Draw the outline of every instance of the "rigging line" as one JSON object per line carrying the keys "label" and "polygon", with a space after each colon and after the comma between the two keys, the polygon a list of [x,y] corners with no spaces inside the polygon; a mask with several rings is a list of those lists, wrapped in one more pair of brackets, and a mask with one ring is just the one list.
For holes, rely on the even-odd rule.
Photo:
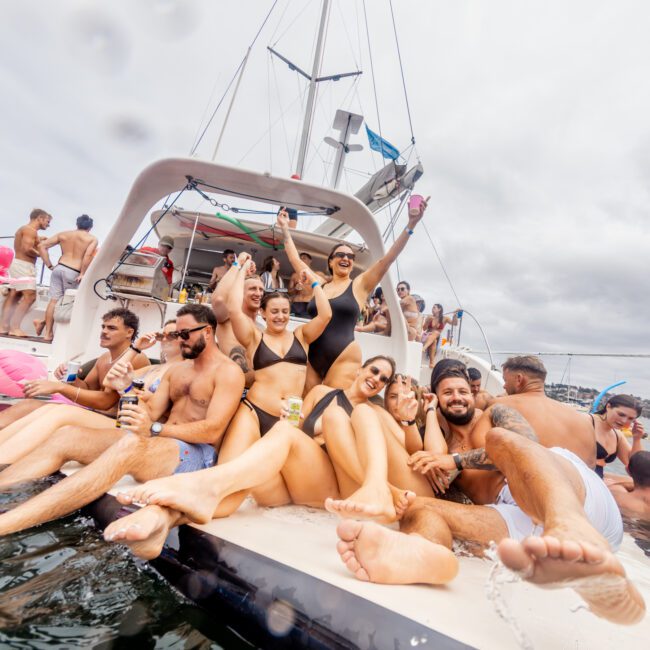
{"label": "rigging line", "polygon": [[[495,351],[492,353],[496,355],[513,356],[553,356],[586,357],[600,357],[623,358],[650,358],[650,353],[610,353],[606,352],[600,353],[557,352],[537,352],[505,351]],[[477,352],[482,353],[482,351],[478,351]]]}
{"label": "rigging line", "polygon": [[273,157],[272,152],[273,148],[272,139],[272,117],[271,94],[271,75],[270,68],[272,63],[269,55],[267,58],[267,88],[268,108],[268,112],[269,156],[269,170],[272,175],[273,171]]}
{"label": "rigging line", "polygon": [[369,29],[366,8],[366,2],[363,0],[363,10],[365,22],[365,26],[371,73],[372,82],[376,113],[379,133],[381,139],[383,140],[382,130],[379,109],[374,66],[370,41]]}
{"label": "rigging line", "polygon": [[199,145],[204,137],[218,110],[225,99],[230,88],[236,79],[247,58],[249,52],[256,42],[260,34],[270,17],[279,0],[274,0],[273,4],[270,9],[246,51],[247,53],[242,59],[222,96],[198,139],[190,151],[190,155],[194,155]]}
{"label": "rigging line", "polygon": [[394,14],[392,0],[389,1],[390,10],[398,57],[405,101],[407,112],[411,135],[411,142],[415,145],[415,139],[409,102],[405,80],[405,76],[402,61]]}
{"label": "rigging line", "polygon": [[[284,36],[291,28],[295,23],[305,12],[309,8],[313,5],[313,1],[304,3],[304,5],[302,9],[294,18],[275,41],[272,44],[272,46],[275,50],[275,47]],[[276,34],[279,27],[279,23],[276,29]]]}
{"label": "rigging line", "polygon": [[275,88],[278,104],[281,110],[280,116],[285,145],[288,156],[291,160],[291,156],[289,144],[289,138],[284,118],[286,111],[283,109],[282,100],[280,93],[280,88],[277,77],[277,70],[271,52],[267,50],[268,55],[271,59],[271,67],[273,72],[275,84]]}
{"label": "rigging line", "polygon": [[[360,68],[354,50],[352,43],[352,40],[349,34],[345,18],[341,9],[341,5],[340,0],[335,0],[340,17],[343,27],[347,39],[351,54],[356,66],[356,70],[360,70]],[[346,0],[346,5],[347,3],[348,0]]]}
{"label": "rigging line", "polygon": [[269,42],[273,41],[273,40],[278,32],[286,14],[291,3],[291,0],[286,0],[285,7],[279,18],[273,31],[269,39]]}
{"label": "rigging line", "polygon": [[460,299],[448,274],[440,256],[431,237],[424,221],[421,221],[422,225],[432,247],[441,267],[444,274],[455,297],[459,308],[463,309]]}

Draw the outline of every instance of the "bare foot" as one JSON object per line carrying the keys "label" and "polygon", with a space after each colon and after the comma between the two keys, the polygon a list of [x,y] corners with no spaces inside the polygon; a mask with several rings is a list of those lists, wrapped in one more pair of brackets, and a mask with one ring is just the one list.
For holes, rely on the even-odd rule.
{"label": "bare foot", "polygon": [[392,522],[398,518],[391,491],[386,483],[375,486],[371,485],[364,485],[347,498],[338,500],[327,498],[325,502],[326,510],[344,517],[369,518],[387,522]]}
{"label": "bare foot", "polygon": [[458,560],[451,551],[443,546],[429,541],[416,534],[409,535],[391,530],[372,522],[362,522],[351,520],[344,520],[336,527],[340,540],[337,544],[337,550],[347,568],[360,580],[388,584],[410,584],[421,583],[437,585],[446,583],[454,578],[458,570]]}
{"label": "bare foot", "polygon": [[191,472],[153,480],[147,482],[126,492],[121,492],[116,495],[118,501],[123,504],[149,505],[153,504],[174,509],[184,514],[193,522],[203,524],[211,520],[218,504],[224,497],[213,489],[212,475],[206,478],[199,475],[203,472]]}
{"label": "bare foot", "polygon": [[405,490],[397,488],[394,486],[389,484],[389,488],[391,492],[395,509],[397,520],[401,519],[404,513],[414,501],[416,497],[415,493],[409,490]]}
{"label": "bare foot", "polygon": [[35,319],[33,320],[33,324],[36,334],[36,336],[40,336],[45,326],[45,320],[43,319]]}
{"label": "bare foot", "polygon": [[14,329],[12,329],[8,332],[8,336],[19,337],[23,338],[29,336],[24,331],[18,328]]}
{"label": "bare foot", "polygon": [[155,506],[148,506],[138,510],[109,524],[103,533],[106,541],[119,543],[127,545],[137,557],[148,560],[157,557],[161,552],[171,526],[171,518],[168,510]]}
{"label": "bare foot", "polygon": [[540,537],[528,537],[521,542],[508,538],[501,541],[498,547],[499,557],[507,567],[521,575],[527,581],[549,588],[573,587],[586,602],[593,614],[619,624],[635,624],[643,618],[645,611],[645,604],[641,595],[626,577],[624,568],[614,555],[601,545],[569,539],[561,540],[551,534]]}

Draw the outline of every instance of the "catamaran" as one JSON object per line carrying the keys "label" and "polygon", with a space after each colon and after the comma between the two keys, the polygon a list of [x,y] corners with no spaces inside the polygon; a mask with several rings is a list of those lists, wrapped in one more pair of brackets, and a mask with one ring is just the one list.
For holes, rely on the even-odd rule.
{"label": "catamaran", "polygon": [[[379,585],[360,582],[346,572],[336,552],[335,517],[326,512],[297,506],[265,509],[248,500],[235,515],[203,525],[185,525],[170,535],[162,556],[150,563],[187,596],[205,607],[259,647],[366,648],[445,647],[509,648],[646,647],[647,639],[640,626],[629,629],[616,626],[587,613],[572,590],[546,592],[525,583],[509,584],[488,560],[462,555],[460,576],[445,588]],[[298,250],[311,254],[315,271],[325,271],[329,250],[344,238],[357,252],[355,267],[359,273],[383,255],[386,236],[379,227],[376,210],[393,205],[392,227],[423,170],[419,163],[411,168],[392,160],[353,195],[337,189],[347,155],[359,146],[349,141],[359,130],[364,117],[349,111],[337,110],[333,127],[338,136],[328,142],[336,151],[329,187],[302,179],[315,99],[320,72],[330,1],[323,0],[311,74],[302,73],[310,83],[295,178],[262,173],[189,157],[159,160],[138,175],[114,224],[78,289],[66,295],[72,306],[69,318],[57,323],[54,342],[3,337],[2,347],[26,352],[44,359],[50,371],[63,361],[92,359],[100,354],[97,337],[102,314],[118,303],[139,315],[142,332],[157,330],[181,308],[180,293],[186,286],[206,292],[210,274],[225,249],[249,252],[258,264],[270,251],[282,250],[281,234],[269,218],[281,205],[297,211],[303,225],[311,215],[323,218],[318,228],[291,231]],[[390,336],[357,333],[365,358],[380,353],[395,357],[399,370],[429,383],[430,368],[422,360],[422,343],[410,340],[390,273],[381,281],[392,323]],[[135,247],[136,251],[149,236],[174,238],[171,258],[177,270],[171,287],[164,279],[160,262],[126,248],[145,222],[146,233]],[[494,394],[502,391],[502,377],[492,363],[458,345],[449,344],[438,349],[437,358],[453,357],[481,370],[484,388]],[[650,574],[645,556],[627,534],[620,554],[627,572],[650,601]],[[128,476],[89,509],[102,527],[119,515],[120,506],[111,495],[132,483]],[[213,210],[189,210],[182,207],[189,197],[202,197]],[[292,270],[280,254],[281,276],[288,277]],[[73,473],[78,468],[70,464],[63,473]],[[296,68],[278,52],[272,54]],[[292,328],[303,321],[292,317]]]}

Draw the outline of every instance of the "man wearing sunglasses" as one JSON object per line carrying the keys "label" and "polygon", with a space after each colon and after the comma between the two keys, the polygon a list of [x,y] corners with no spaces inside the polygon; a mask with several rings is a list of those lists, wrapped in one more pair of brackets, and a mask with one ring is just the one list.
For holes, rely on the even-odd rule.
{"label": "man wearing sunglasses", "polygon": [[[72,460],[85,464],[84,468],[10,511],[0,516],[0,535],[24,529],[67,514],[89,503],[103,494],[127,473],[139,481],[208,468],[216,462],[216,452],[226,428],[239,405],[244,385],[244,378],[240,368],[217,348],[215,339],[216,319],[210,308],[204,305],[189,304],[177,311],[177,332],[184,361],[171,368],[163,377],[155,393],[145,402],[124,405],[119,414],[121,428],[93,429],[70,426],[63,427],[54,434],[59,444],[58,448],[49,447],[47,454],[32,453],[29,458],[11,467],[11,484],[48,475]],[[117,363],[107,378],[107,383],[118,382],[131,369],[129,363]],[[149,525],[155,528],[159,523],[154,516],[132,534],[146,533],[153,542],[157,541]],[[155,509],[156,516],[165,516],[164,511]]]}
{"label": "man wearing sunglasses", "polygon": [[405,281],[400,281],[396,288],[401,308],[407,323],[407,332],[409,341],[416,340],[419,331],[421,331],[421,316],[415,299],[410,293],[410,284]]}

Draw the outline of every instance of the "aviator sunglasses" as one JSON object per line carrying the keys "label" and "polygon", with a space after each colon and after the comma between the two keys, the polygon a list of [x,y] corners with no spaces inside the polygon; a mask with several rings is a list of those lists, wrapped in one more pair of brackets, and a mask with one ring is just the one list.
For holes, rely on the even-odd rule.
{"label": "aviator sunglasses", "polygon": [[369,369],[373,376],[377,376],[379,381],[383,383],[384,384],[388,383],[390,379],[388,376],[380,374],[380,369],[375,366],[369,366]]}
{"label": "aviator sunglasses", "polygon": [[355,253],[351,253],[339,251],[336,251],[332,256],[332,258],[342,259],[346,258],[352,261],[355,261],[356,255]]}
{"label": "aviator sunglasses", "polygon": [[209,326],[207,324],[190,329],[186,329],[178,330],[175,332],[171,332],[167,335],[171,341],[172,340],[178,338],[184,341],[189,340],[191,333],[201,330]]}

